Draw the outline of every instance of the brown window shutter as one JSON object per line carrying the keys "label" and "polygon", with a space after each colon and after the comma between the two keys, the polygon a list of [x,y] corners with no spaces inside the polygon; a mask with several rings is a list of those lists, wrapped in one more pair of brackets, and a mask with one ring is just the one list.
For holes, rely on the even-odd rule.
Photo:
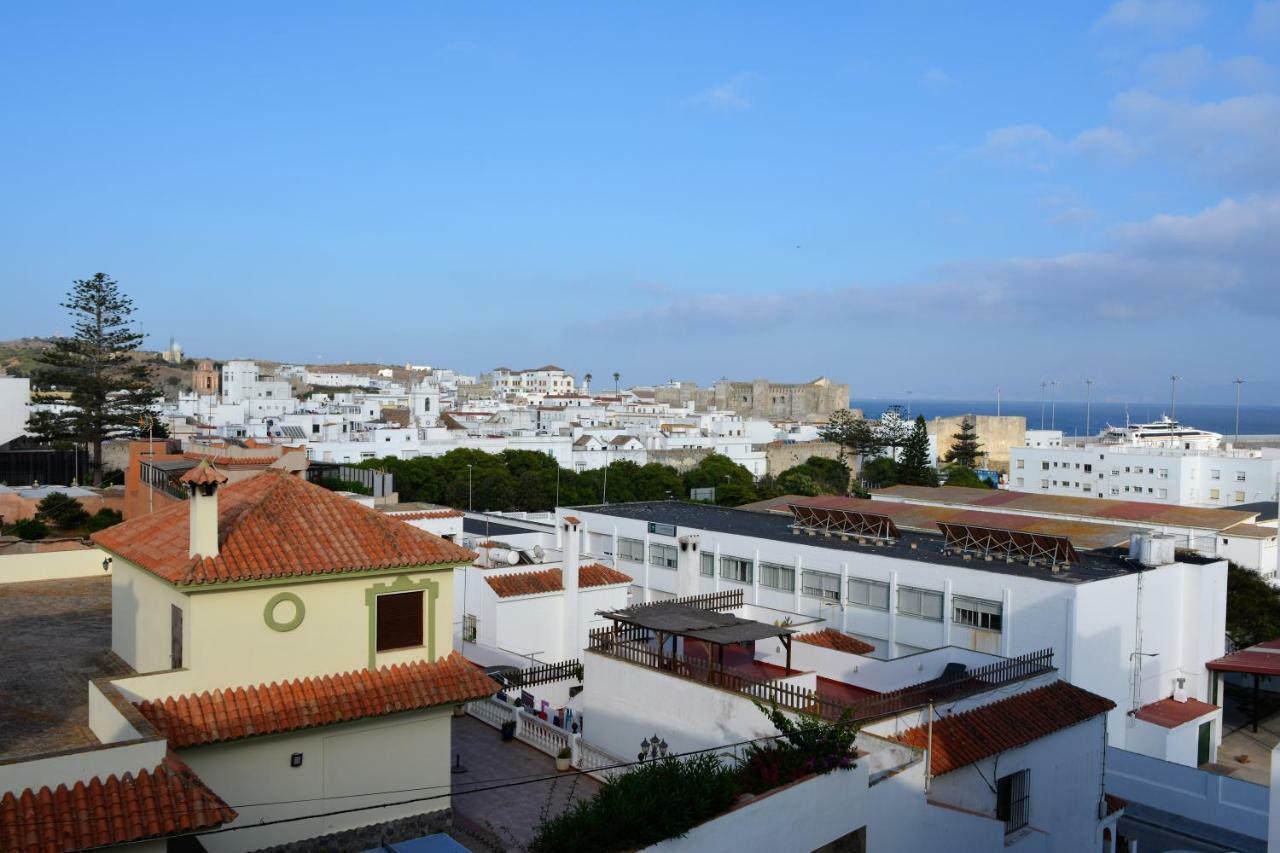
{"label": "brown window shutter", "polygon": [[380,652],[395,649],[422,646],[424,637],[423,627],[424,615],[423,591],[381,595],[377,596],[376,635],[376,650]]}

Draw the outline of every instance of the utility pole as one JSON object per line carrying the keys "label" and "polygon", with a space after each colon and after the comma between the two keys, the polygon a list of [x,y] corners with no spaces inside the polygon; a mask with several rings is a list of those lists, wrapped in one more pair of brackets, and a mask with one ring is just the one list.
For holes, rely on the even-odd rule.
{"label": "utility pole", "polygon": [[1042,381],[1040,385],[1042,393],[1040,419],[1040,429],[1043,430],[1045,426],[1045,406],[1046,390],[1049,384],[1045,381]]}
{"label": "utility pole", "polygon": [[1085,383],[1087,388],[1086,399],[1086,442],[1091,434],[1091,394],[1092,386],[1094,381],[1090,378],[1086,378]]}
{"label": "utility pole", "polygon": [[1176,383],[1181,377],[1175,374],[1170,376],[1171,382],[1171,408],[1170,417],[1172,420],[1176,420]]}
{"label": "utility pole", "polygon": [[472,474],[473,464],[467,464],[468,472],[468,511],[473,511],[473,490],[472,485],[473,481]]}
{"label": "utility pole", "polygon": [[1239,444],[1240,430],[1240,409],[1241,387],[1245,380],[1237,377],[1234,381],[1235,387],[1235,444]]}
{"label": "utility pole", "polygon": [[1001,417],[1001,388],[998,386],[996,390],[997,396],[997,417]]}

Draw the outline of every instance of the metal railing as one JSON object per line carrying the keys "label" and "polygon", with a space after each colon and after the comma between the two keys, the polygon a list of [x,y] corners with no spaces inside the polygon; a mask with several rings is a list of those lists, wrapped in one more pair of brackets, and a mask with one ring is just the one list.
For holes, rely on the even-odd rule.
{"label": "metal railing", "polygon": [[838,719],[846,709],[851,710],[853,719],[860,721],[876,719],[922,707],[932,702],[950,702],[986,691],[998,686],[1052,672],[1053,649],[1041,650],[927,682],[874,696],[863,702],[852,704],[820,696],[816,691],[785,682],[756,679],[711,661],[661,653],[645,643],[620,639],[609,627],[589,631],[589,650],[624,661],[735,692],[794,711],[813,713],[828,719]]}

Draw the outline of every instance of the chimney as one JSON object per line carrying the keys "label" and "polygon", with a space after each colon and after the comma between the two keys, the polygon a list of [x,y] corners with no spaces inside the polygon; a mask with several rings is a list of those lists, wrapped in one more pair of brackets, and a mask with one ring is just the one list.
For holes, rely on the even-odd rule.
{"label": "chimney", "polygon": [[562,535],[563,628],[562,651],[561,659],[569,659],[579,656],[582,650],[581,639],[579,635],[579,602],[580,520],[572,515],[560,518],[560,531]]}
{"label": "chimney", "polygon": [[179,482],[187,488],[189,496],[189,557],[217,558],[219,552],[218,531],[218,507],[217,490],[228,478],[203,459],[199,464],[181,477]]}

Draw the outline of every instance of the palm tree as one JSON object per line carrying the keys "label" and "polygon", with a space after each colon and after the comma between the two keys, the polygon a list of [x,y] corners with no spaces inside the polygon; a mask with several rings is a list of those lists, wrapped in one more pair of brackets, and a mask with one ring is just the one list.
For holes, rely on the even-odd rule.
{"label": "palm tree", "polygon": [[586,373],[584,376],[584,384],[589,392],[591,382],[593,377],[591,373]]}
{"label": "palm tree", "polygon": [[619,396],[618,383],[620,379],[620,373],[616,371],[612,374],[615,385],[615,396]]}

